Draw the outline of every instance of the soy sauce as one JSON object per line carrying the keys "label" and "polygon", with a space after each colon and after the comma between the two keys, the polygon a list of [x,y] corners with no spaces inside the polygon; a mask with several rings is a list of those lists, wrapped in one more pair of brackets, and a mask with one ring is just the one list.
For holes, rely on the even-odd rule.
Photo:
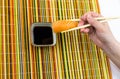
{"label": "soy sauce", "polygon": [[33,34],[34,44],[39,45],[44,45],[53,44],[53,36],[52,32],[53,34],[52,29],[51,27],[42,27],[36,26],[38,27],[34,27],[33,32]]}

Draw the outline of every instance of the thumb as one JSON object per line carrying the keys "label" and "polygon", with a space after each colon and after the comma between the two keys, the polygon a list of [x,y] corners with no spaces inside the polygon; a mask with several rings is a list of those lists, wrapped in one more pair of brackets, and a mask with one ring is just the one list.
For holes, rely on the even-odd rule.
{"label": "thumb", "polygon": [[96,29],[101,29],[103,25],[98,21],[95,19],[90,15],[88,15],[87,18],[88,23]]}

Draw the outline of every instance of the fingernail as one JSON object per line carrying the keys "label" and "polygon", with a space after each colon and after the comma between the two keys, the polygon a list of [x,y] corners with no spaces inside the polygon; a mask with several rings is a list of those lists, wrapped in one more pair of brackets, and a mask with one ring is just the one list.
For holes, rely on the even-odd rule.
{"label": "fingernail", "polygon": [[85,23],[82,21],[80,21],[78,25],[79,26],[83,25]]}

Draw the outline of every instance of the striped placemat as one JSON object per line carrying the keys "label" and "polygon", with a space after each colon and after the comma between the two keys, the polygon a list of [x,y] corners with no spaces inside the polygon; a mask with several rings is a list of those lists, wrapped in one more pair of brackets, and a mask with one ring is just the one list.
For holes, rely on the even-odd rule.
{"label": "striped placemat", "polygon": [[31,24],[35,22],[51,22],[64,19],[70,19],[79,18],[85,13],[89,11],[91,11],[100,12],[99,7],[98,0],[1,0],[0,3],[0,79],[111,79],[111,72],[108,58],[106,56],[103,52],[102,50],[92,43],[87,34],[82,34],[79,30],[73,31],[66,33],[58,33],[57,36],[57,41],[55,46],[49,47],[36,47],[32,46],[31,41],[30,28],[31,30]]}

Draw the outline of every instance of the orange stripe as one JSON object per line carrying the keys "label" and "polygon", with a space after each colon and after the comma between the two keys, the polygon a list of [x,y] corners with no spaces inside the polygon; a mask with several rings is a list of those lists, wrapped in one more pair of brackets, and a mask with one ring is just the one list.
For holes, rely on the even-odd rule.
{"label": "orange stripe", "polygon": [[[5,12],[5,8],[3,7],[2,8],[2,16],[3,14],[2,19],[2,26],[1,24],[2,30],[2,35],[3,33],[2,38],[3,36],[2,41],[2,62],[3,60],[2,65],[2,79],[5,79],[5,73],[6,75],[5,68],[6,70],[5,66],[6,68],[5,64],[6,62],[5,58],[6,54],[5,56],[6,50],[5,41],[6,43],[5,39],[6,41],[5,36],[5,17],[4,16]],[[2,1],[2,6],[5,6],[4,3],[4,1]]]}
{"label": "orange stripe", "polygon": [[23,64],[22,63],[23,69],[24,74],[23,72],[23,78],[26,79],[27,75],[25,74],[27,74],[26,69],[26,53],[24,47],[25,49],[25,41],[23,37],[24,37],[24,16],[23,12],[24,8],[23,9],[24,3],[23,5],[23,0],[20,0],[20,16],[21,14],[20,18],[21,26],[21,30],[22,34],[21,32],[22,36],[22,41],[21,39],[22,43],[21,41],[22,45],[22,51],[21,52],[22,56],[22,60]]}
{"label": "orange stripe", "polygon": [[15,41],[15,37],[14,33],[15,35],[14,30],[14,25],[15,27],[14,22],[14,3],[13,2],[15,1],[11,0],[10,1],[10,5],[12,8],[10,10],[10,23],[11,37],[11,53],[10,51],[12,58],[12,63],[11,61],[12,65],[12,75],[15,75],[11,77],[14,79],[16,79],[16,57],[15,54],[16,56],[15,46],[16,48],[15,43],[16,43]]}
{"label": "orange stripe", "polygon": [[[32,6],[33,1],[31,0],[27,0],[27,9],[28,9],[27,13],[28,17],[28,22],[27,20],[28,24],[28,26],[29,32],[28,30],[29,33],[27,34],[31,34],[30,33],[31,23],[33,22],[32,15],[32,10],[36,9]],[[35,60],[34,62],[35,54],[34,56],[35,52],[35,49],[32,49],[32,46],[30,44],[30,48],[29,51],[30,49],[29,55],[30,53],[30,66],[32,74],[31,73],[31,78],[36,79],[35,72],[35,62],[34,64]],[[30,35],[29,36],[29,42],[30,40]]]}

